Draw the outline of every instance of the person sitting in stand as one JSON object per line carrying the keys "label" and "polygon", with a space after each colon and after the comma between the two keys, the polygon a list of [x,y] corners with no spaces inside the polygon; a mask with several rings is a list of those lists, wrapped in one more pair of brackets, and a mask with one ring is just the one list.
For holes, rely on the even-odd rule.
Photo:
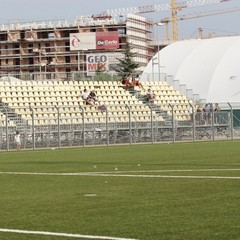
{"label": "person sitting in stand", "polygon": [[86,100],[86,105],[92,105],[92,107],[95,103],[92,97],[89,95]]}
{"label": "person sitting in stand", "polygon": [[144,88],[141,82],[140,83],[140,79],[139,75],[136,75],[136,76],[133,81],[133,86],[137,86],[142,88],[144,91]]}
{"label": "person sitting in stand", "polygon": [[155,97],[155,95],[153,91],[149,88],[146,94],[148,102],[149,101],[154,101]]}
{"label": "person sitting in stand", "polygon": [[89,95],[89,93],[88,93],[86,88],[85,88],[81,96],[81,98],[84,100],[85,104]]}
{"label": "person sitting in stand", "polygon": [[123,76],[121,80],[121,84],[125,85],[126,83],[126,77],[128,76],[124,75]]}
{"label": "person sitting in stand", "polygon": [[133,83],[131,74],[128,74],[126,77],[125,86],[128,87],[133,87]]}
{"label": "person sitting in stand", "polygon": [[92,99],[94,102],[94,104],[97,100],[98,101],[95,90],[92,90],[89,95]]}

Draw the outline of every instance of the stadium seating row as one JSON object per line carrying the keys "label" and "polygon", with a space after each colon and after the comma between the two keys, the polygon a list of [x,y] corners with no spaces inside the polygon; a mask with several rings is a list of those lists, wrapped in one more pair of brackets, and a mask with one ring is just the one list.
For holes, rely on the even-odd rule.
{"label": "stadium seating row", "polygon": [[[141,89],[137,89],[133,93],[123,87],[118,81],[99,81],[95,82],[91,81],[19,81],[0,81],[0,96],[2,103],[2,107],[4,106],[15,112],[17,116],[24,120],[30,121],[31,125],[32,113],[33,110],[36,123],[36,125],[44,125],[57,121],[57,114],[59,110],[61,124],[68,124],[73,121],[80,124],[82,120],[82,113],[84,110],[85,123],[100,122],[106,122],[105,117],[105,112],[98,109],[98,106],[92,107],[86,106],[80,95],[84,88],[96,91],[98,99],[98,105],[104,105],[107,107],[109,120],[111,122],[129,122],[129,109],[124,105],[129,105],[131,109],[131,115],[135,121],[140,122],[150,121],[151,109],[149,105],[143,102],[139,96],[143,96],[147,93]],[[171,109],[168,104],[174,105],[174,109],[177,119],[181,120],[185,120],[189,119],[189,106],[188,99],[170,86],[165,82],[143,82],[145,89],[150,87],[154,90],[156,97],[154,104],[171,116]],[[154,120],[159,121],[164,121],[163,117],[158,114],[155,110],[152,110]],[[4,114],[0,115],[4,118]]]}

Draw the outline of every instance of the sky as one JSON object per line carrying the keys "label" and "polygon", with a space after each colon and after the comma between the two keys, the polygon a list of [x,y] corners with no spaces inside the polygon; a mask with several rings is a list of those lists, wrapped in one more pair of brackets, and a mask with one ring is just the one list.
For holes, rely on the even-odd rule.
{"label": "sky", "polygon": [[[74,23],[78,16],[83,16],[96,14],[100,14],[106,10],[150,5],[159,4],[170,4],[170,0],[149,0],[145,1],[139,0],[88,0],[90,1],[82,0],[0,0],[0,24],[15,22],[62,20],[66,20],[70,23]],[[179,21],[178,28],[179,34],[179,38],[183,39],[188,38],[193,38],[198,36],[198,28],[201,28],[206,36],[210,34],[214,36],[229,35],[240,35],[240,0],[229,0],[229,1],[221,3],[202,6],[203,7],[193,7],[185,8],[181,11],[177,12],[179,16],[190,14],[198,14],[204,12],[210,12],[226,9],[238,8],[238,11],[224,14],[210,16]],[[143,15],[155,21],[159,21],[166,17],[170,17],[171,15],[170,11],[162,11],[160,12],[151,13]],[[157,31],[160,31],[160,38],[165,36],[165,29],[164,27]],[[177,2],[186,2],[186,0],[180,0]]]}

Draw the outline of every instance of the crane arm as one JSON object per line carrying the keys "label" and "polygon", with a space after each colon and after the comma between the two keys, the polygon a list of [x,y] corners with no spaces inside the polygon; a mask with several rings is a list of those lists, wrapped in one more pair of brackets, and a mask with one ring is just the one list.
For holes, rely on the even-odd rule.
{"label": "crane arm", "polygon": [[[124,16],[130,13],[135,14],[141,14],[153,12],[166,11],[171,10],[172,8],[171,4],[157,4],[153,5],[149,5],[136,7],[123,8],[107,10],[102,14],[105,14],[113,16]],[[213,4],[227,2],[232,0],[188,0],[190,1],[185,1],[177,3],[176,6],[175,6],[178,11],[182,10],[183,8],[194,7],[200,6]]]}
{"label": "crane arm", "polygon": [[[178,21],[191,19],[195,18],[199,18],[209,16],[223,14],[227,13],[240,11],[240,8],[231,8],[229,9],[224,9],[213,11],[201,12],[193,14],[189,14],[179,15],[178,17]],[[160,20],[161,23],[167,23],[172,22],[172,19],[168,17],[167,17]]]}

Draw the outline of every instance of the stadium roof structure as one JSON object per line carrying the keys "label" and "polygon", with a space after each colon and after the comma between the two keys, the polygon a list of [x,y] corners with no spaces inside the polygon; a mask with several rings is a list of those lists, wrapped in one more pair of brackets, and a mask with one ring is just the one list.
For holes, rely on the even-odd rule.
{"label": "stadium roof structure", "polygon": [[[199,94],[201,99],[206,99],[207,102],[240,102],[240,36],[230,36],[228,37],[222,37],[207,39],[195,39],[179,41],[169,45],[156,54],[148,64],[143,73],[141,79],[142,81],[146,80],[146,76],[150,76],[160,70],[161,76],[164,74],[173,76],[173,80],[179,80],[180,84],[186,85],[187,89],[192,89],[194,94]],[[158,59],[160,60],[160,66],[159,68]]]}

